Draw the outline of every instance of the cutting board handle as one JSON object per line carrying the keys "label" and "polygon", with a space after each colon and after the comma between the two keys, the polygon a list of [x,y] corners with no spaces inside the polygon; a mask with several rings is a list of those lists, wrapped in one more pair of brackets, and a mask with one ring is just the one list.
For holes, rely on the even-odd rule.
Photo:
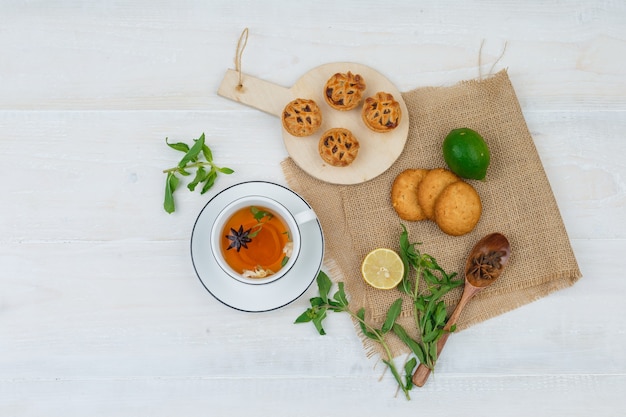
{"label": "cutting board handle", "polygon": [[282,86],[241,73],[241,86],[240,83],[240,74],[237,70],[228,69],[218,90],[219,95],[265,112],[275,116],[280,117],[284,108],[293,98],[291,90]]}

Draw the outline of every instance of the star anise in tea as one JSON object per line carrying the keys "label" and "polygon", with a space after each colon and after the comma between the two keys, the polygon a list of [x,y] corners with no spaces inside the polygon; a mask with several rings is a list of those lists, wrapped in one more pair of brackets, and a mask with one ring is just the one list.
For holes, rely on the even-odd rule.
{"label": "star anise in tea", "polygon": [[248,249],[247,244],[253,240],[249,237],[251,229],[244,230],[241,224],[238,230],[231,228],[229,234],[224,237],[231,241],[227,249],[228,250],[235,248],[238,253],[242,247]]}
{"label": "star anise in tea", "polygon": [[501,259],[506,253],[503,251],[493,251],[481,254],[473,259],[472,263],[472,267],[469,271],[470,274],[477,278],[481,278],[487,280],[493,279],[496,272],[501,269]]}

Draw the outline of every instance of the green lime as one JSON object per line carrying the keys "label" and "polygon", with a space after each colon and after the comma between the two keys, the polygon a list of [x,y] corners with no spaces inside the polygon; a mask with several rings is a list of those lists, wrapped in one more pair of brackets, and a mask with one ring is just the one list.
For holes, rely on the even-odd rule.
{"label": "green lime", "polygon": [[486,143],[479,133],[469,128],[459,128],[451,131],[446,137],[443,142],[443,155],[445,160],[451,171],[463,178],[481,180],[485,178],[487,169],[490,162],[490,152]]}

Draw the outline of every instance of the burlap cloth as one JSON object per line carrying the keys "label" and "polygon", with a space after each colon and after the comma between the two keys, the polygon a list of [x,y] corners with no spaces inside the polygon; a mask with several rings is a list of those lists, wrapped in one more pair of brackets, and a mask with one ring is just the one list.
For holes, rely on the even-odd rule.
{"label": "burlap cloth", "polygon": [[[462,278],[465,259],[473,246],[481,237],[493,232],[501,232],[507,236],[512,246],[512,256],[503,274],[498,281],[477,295],[466,307],[458,322],[458,331],[574,284],[581,276],[560,212],[506,70],[502,70],[489,78],[465,81],[452,86],[419,88],[402,94],[411,115],[406,148],[396,162],[383,174],[365,183],[347,186],[325,183],[306,174],[289,158],[281,163],[288,185],[305,198],[318,214],[324,232],[326,249],[325,266],[334,281],[344,281],[353,311],[365,306],[367,320],[380,326],[391,303],[402,294],[397,290],[382,291],[371,288],[362,281],[360,265],[366,253],[379,246],[398,250],[402,223],[407,227],[411,242],[422,242],[418,249],[435,257],[444,270],[458,273]],[[432,221],[410,222],[401,220],[393,210],[390,199],[390,191],[394,178],[404,169],[446,167],[440,143],[451,130],[460,127],[469,127],[481,133],[491,149],[491,164],[485,181],[470,181],[481,197],[484,212],[474,231],[460,237],[446,236]],[[415,329],[407,297],[399,322],[407,329]],[[462,291],[461,287],[448,294],[446,302],[450,311],[459,299]],[[394,356],[407,351],[404,345],[392,336],[390,343]],[[375,343],[363,338],[367,354],[379,352]]]}

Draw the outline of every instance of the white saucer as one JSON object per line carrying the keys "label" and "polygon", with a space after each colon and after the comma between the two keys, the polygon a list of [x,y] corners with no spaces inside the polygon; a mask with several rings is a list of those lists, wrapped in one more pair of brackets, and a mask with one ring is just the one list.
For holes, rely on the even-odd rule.
{"label": "white saucer", "polygon": [[211,227],[220,211],[228,204],[238,198],[250,195],[260,195],[272,198],[284,205],[287,209],[295,213],[311,207],[306,201],[290,189],[274,183],[259,181],[252,181],[234,185],[215,195],[205,206],[200,213],[194,225],[191,238],[191,255],[194,268],[202,284],[215,298],[226,305],[235,309],[250,312],[260,312],[274,310],[289,304],[301,296],[309,287],[317,275],[322,265],[324,250],[324,237],[319,220],[308,222],[300,226],[301,240],[301,249],[299,258],[290,271],[278,280],[260,285],[249,284],[236,280],[225,273],[217,263],[211,252]]}

